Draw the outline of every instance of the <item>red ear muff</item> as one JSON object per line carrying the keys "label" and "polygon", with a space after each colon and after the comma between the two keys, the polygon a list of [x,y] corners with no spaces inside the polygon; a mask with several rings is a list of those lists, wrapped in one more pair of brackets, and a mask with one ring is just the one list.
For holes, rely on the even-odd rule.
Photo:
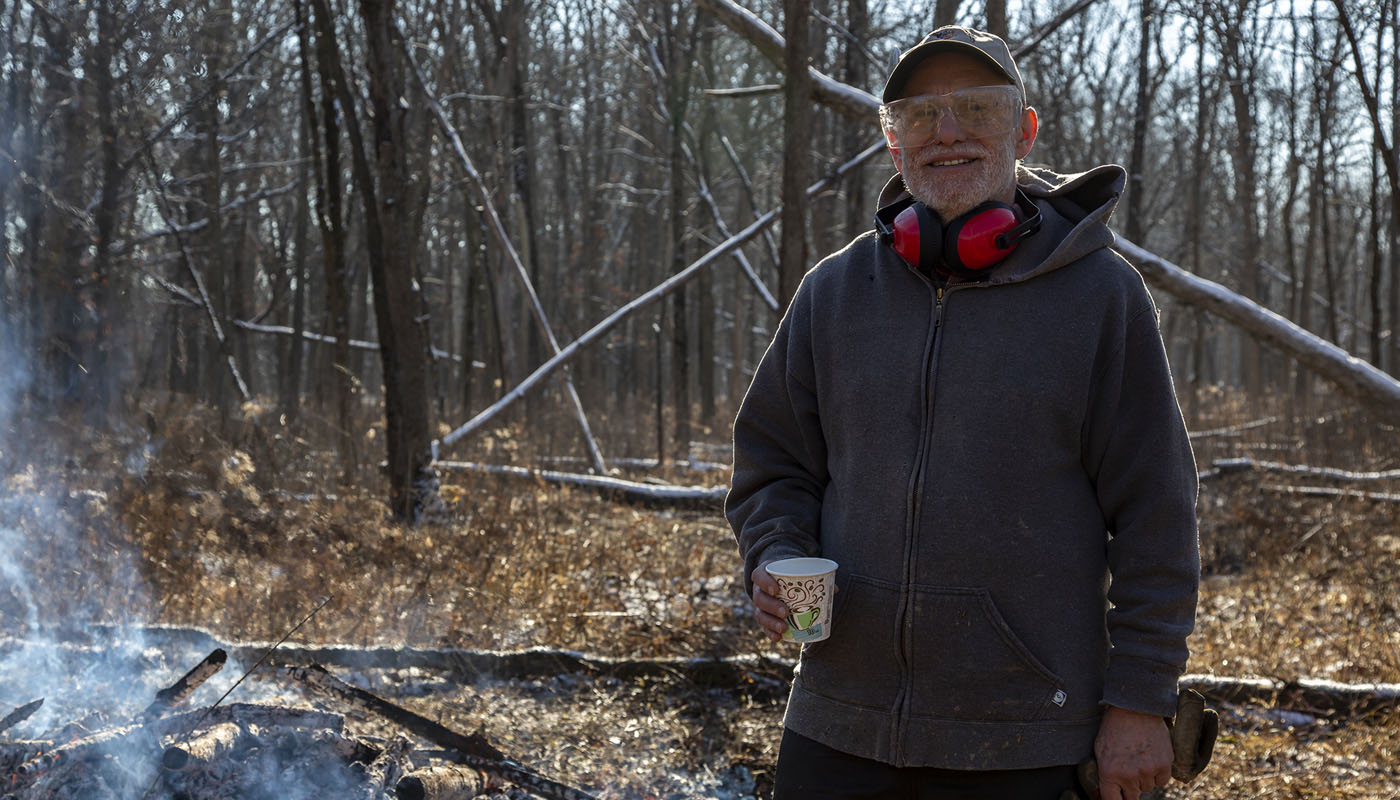
{"label": "red ear muff", "polygon": [[942,250],[942,225],[933,212],[921,203],[914,203],[897,214],[891,225],[891,246],[909,264],[928,273],[937,266]]}
{"label": "red ear muff", "polygon": [[1015,249],[1016,243],[1007,237],[1020,223],[1015,209],[1003,203],[988,201],[952,221],[947,228],[943,245],[944,266],[955,274],[965,275],[983,270],[1002,261]]}

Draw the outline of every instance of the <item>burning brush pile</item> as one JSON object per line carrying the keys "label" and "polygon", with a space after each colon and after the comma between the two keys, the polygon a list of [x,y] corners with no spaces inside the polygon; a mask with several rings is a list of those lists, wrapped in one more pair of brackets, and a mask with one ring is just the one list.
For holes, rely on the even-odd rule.
{"label": "burning brush pile", "polygon": [[[591,795],[549,779],[511,760],[480,735],[460,733],[343,681],[319,665],[275,667],[278,677],[301,688],[329,710],[284,704],[232,703],[179,711],[191,694],[228,662],[227,652],[218,648],[179,680],[158,693],[137,717],[117,723],[72,722],[36,739],[9,739],[5,733],[38,712],[44,700],[31,701],[0,718],[0,800],[243,800],[315,798],[399,798],[403,800],[454,800],[477,797],[594,800]],[[357,735],[347,730],[345,714],[376,716],[398,729],[391,737]],[[422,740],[432,744],[432,749],[417,747]]]}

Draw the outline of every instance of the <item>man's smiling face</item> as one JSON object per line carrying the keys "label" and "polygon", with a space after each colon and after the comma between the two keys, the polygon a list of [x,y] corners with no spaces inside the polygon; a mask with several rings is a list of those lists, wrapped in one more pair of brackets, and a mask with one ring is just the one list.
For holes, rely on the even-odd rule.
{"label": "man's smiling face", "polygon": [[[1014,201],[1016,161],[1028,154],[1034,141],[1037,123],[1034,110],[1022,110],[1018,123],[1008,133],[978,138],[960,128],[952,114],[941,114],[932,140],[922,146],[893,151],[895,162],[911,194],[948,221],[988,200],[996,200],[1010,204]],[[900,98],[946,93],[973,87],[1009,85],[1010,81],[985,60],[975,55],[955,52],[939,52],[923,60],[902,88]]]}

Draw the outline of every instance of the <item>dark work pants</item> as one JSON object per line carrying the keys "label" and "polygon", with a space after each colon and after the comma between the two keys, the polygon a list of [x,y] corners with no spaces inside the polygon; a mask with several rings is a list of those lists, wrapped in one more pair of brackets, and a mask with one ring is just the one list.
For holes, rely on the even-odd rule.
{"label": "dark work pants", "polygon": [[986,771],[949,770],[923,767],[900,768],[844,753],[785,729],[780,747],[773,800],[1058,800],[1065,790],[1077,788],[1076,767],[1072,765],[1037,769]]}

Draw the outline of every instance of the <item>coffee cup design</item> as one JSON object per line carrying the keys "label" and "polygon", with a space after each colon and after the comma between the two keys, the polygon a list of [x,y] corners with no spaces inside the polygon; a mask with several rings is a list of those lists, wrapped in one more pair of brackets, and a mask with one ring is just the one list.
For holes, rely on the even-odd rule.
{"label": "coffee cup design", "polygon": [[771,562],[766,569],[779,585],[780,598],[788,608],[787,626],[782,640],[803,643],[820,641],[829,637],[831,630],[830,622],[837,564],[833,561],[822,558],[794,558]]}

